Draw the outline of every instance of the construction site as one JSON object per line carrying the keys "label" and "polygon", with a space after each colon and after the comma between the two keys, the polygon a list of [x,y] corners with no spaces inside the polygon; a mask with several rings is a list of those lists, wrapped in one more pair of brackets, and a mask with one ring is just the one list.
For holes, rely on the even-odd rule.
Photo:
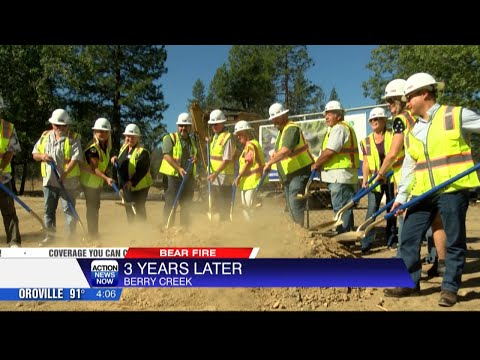
{"label": "construction site", "polygon": [[[336,259],[359,258],[392,258],[396,252],[388,248],[382,238],[383,226],[377,227],[378,234],[371,253],[363,256],[358,242],[343,244],[312,230],[315,225],[332,220],[334,216],[324,185],[317,179],[311,189],[313,195],[308,200],[306,227],[294,224],[284,210],[285,204],[280,183],[272,180],[261,192],[263,206],[256,210],[254,219],[247,222],[241,215],[241,206],[235,206],[232,221],[224,222],[211,222],[207,216],[207,203],[203,194],[205,181],[200,171],[198,190],[193,203],[194,214],[191,225],[187,230],[176,223],[166,230],[162,222],[163,203],[161,187],[151,187],[147,204],[147,219],[146,223],[130,224],[126,222],[125,208],[119,205],[113,193],[109,192],[102,198],[99,216],[99,238],[92,242],[85,242],[78,227],[75,238],[58,236],[54,246],[59,248],[82,247],[259,247],[258,258],[329,258]],[[138,288],[124,289],[120,300],[115,302],[73,301],[62,302],[48,301],[10,301],[0,302],[0,310],[7,311],[381,311],[467,311],[480,309],[479,253],[480,249],[480,225],[477,220],[480,215],[480,204],[472,200],[467,216],[467,260],[464,272],[463,285],[459,292],[459,303],[451,309],[442,308],[437,305],[442,279],[438,277],[421,279],[421,296],[398,299],[384,298],[382,288],[356,288],[352,287],[324,288],[305,287],[287,288],[276,287],[268,288]],[[37,247],[39,239],[43,237],[38,221],[17,204],[23,247]],[[208,114],[192,106],[191,114],[195,124],[194,130],[201,149],[205,149]],[[22,200],[29,205],[34,213],[43,215],[43,198],[40,192],[42,185],[40,178],[32,183],[33,191],[22,196]],[[264,119],[260,119],[253,114],[231,113],[227,125],[232,127],[239,119],[251,121],[261,136],[266,134],[264,126],[271,126]],[[362,199],[356,206],[354,212],[356,226],[365,220],[366,206]],[[81,219],[85,219],[85,199],[79,198],[76,207]],[[61,235],[63,228],[63,213],[61,207],[57,208],[58,227],[57,232]],[[299,120],[317,122],[319,113],[309,117],[301,115]],[[206,154],[202,151],[202,160],[205,164]],[[423,246],[421,254],[425,255],[426,250]],[[6,241],[3,234],[1,241]]]}

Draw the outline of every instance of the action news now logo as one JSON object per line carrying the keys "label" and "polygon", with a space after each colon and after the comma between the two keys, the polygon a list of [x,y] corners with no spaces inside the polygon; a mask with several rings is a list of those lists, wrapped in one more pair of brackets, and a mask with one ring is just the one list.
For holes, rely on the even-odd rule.
{"label": "action news now logo", "polygon": [[107,287],[116,286],[118,283],[118,272],[119,266],[117,260],[94,260],[91,264],[91,280],[92,286],[97,287]]}

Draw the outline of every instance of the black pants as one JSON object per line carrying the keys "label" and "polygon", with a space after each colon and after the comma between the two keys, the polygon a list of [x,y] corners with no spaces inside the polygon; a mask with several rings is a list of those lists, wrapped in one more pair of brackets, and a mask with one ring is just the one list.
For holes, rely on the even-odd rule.
{"label": "black pants", "polygon": [[212,197],[212,213],[219,213],[220,221],[225,221],[229,220],[230,208],[231,204],[232,192],[232,186],[221,186],[211,185]]}
{"label": "black pants", "polygon": [[126,190],[124,191],[125,197],[125,201],[134,203],[136,214],[136,216],[131,206],[125,206],[127,218],[128,223],[139,222],[146,221],[147,216],[146,215],[146,203],[148,194],[150,187],[148,187],[143,189],[135,191],[130,191]]}
{"label": "black pants", "polygon": [[[181,207],[180,218],[180,225],[187,227],[190,225],[190,207],[194,194],[194,178],[190,173],[188,177],[185,181],[182,191],[179,196],[178,203]],[[168,176],[168,186],[165,195],[165,202],[163,214],[165,226],[166,224],[179,189],[182,182],[183,178],[174,176]],[[175,221],[175,211],[171,217],[169,225],[173,225]]]}
{"label": "black pants", "polygon": [[[19,221],[16,212],[14,201],[12,197],[3,191],[0,190],[0,208],[3,218],[5,230],[7,241],[7,245],[11,245],[15,244],[20,245],[21,243],[21,237],[19,229]],[[3,184],[11,190],[12,190],[11,182],[7,182],[9,183]]]}
{"label": "black pants", "polygon": [[85,195],[86,203],[86,214],[88,230],[88,235],[94,237],[98,235],[99,212],[100,206],[100,200],[101,196],[102,188],[94,189],[84,186],[83,189]]}

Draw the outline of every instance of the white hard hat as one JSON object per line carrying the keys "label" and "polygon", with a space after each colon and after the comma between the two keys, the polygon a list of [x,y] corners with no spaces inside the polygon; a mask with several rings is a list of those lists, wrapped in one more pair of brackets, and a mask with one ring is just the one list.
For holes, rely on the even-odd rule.
{"label": "white hard hat", "polygon": [[375,107],[377,108],[372,109],[369,115],[369,120],[375,118],[388,118],[388,116],[387,116],[384,108],[380,107]]}
{"label": "white hard hat", "polygon": [[345,112],[345,111],[340,102],[335,100],[331,100],[333,101],[330,101],[325,105],[324,114],[325,115],[327,111],[340,111]]}
{"label": "white hard hat", "polygon": [[141,136],[140,129],[136,124],[131,124],[127,125],[123,134],[124,135],[130,135]]}
{"label": "white hard hat", "polygon": [[222,110],[216,109],[217,110],[213,110],[210,114],[210,117],[208,123],[209,124],[214,124],[223,123],[227,121],[227,119]]}
{"label": "white hard hat", "polygon": [[57,109],[55,110],[54,110],[50,119],[49,120],[50,123],[57,125],[69,125],[70,123],[70,118],[67,112],[63,109]]}
{"label": "white hard hat", "polygon": [[403,101],[407,101],[406,96],[407,95],[417,90],[431,85],[432,86],[436,87],[437,90],[443,90],[445,86],[445,82],[437,82],[430,74],[424,73],[416,73],[408,78],[406,82],[405,89],[405,94],[402,98]]}
{"label": "white hard hat", "polygon": [[234,130],[234,134],[236,134],[241,131],[250,130],[252,130],[253,129],[247,121],[243,120],[241,120],[235,124]]}
{"label": "white hard hat", "polygon": [[107,131],[111,131],[111,125],[109,121],[105,118],[100,118],[96,120],[93,128],[91,129],[94,130]]}
{"label": "white hard hat", "polygon": [[289,112],[289,109],[284,109],[283,105],[279,103],[275,103],[271,105],[269,109],[269,120],[271,120],[273,119]]}
{"label": "white hard hat", "polygon": [[179,125],[192,125],[192,123],[191,118],[189,114],[184,112],[179,115],[176,124]]}
{"label": "white hard hat", "polygon": [[381,97],[383,98],[381,99],[386,99],[390,97],[399,97],[405,95],[406,80],[402,79],[394,79],[388,83],[385,89],[385,95]]}

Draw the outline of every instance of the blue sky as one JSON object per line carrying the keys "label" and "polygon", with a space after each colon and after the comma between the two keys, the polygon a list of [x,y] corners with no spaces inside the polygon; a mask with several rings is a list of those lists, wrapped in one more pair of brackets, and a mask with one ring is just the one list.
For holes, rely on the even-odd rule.
{"label": "blue sky", "polygon": [[[208,86],[215,73],[217,68],[228,61],[228,52],[232,45],[166,45],[168,73],[161,78],[162,87],[166,102],[170,107],[164,114],[163,124],[166,124],[169,132],[176,131],[175,123],[179,113],[187,111],[188,99],[192,98],[192,88],[195,81],[200,78],[206,86],[208,92]],[[331,90],[334,85],[343,105],[346,108],[375,105],[374,101],[363,96],[362,82],[368,79],[371,74],[366,68],[366,64],[370,61],[370,53],[377,45],[308,45],[308,51],[315,64],[307,73],[307,77],[314,83],[322,87],[328,99]]]}

